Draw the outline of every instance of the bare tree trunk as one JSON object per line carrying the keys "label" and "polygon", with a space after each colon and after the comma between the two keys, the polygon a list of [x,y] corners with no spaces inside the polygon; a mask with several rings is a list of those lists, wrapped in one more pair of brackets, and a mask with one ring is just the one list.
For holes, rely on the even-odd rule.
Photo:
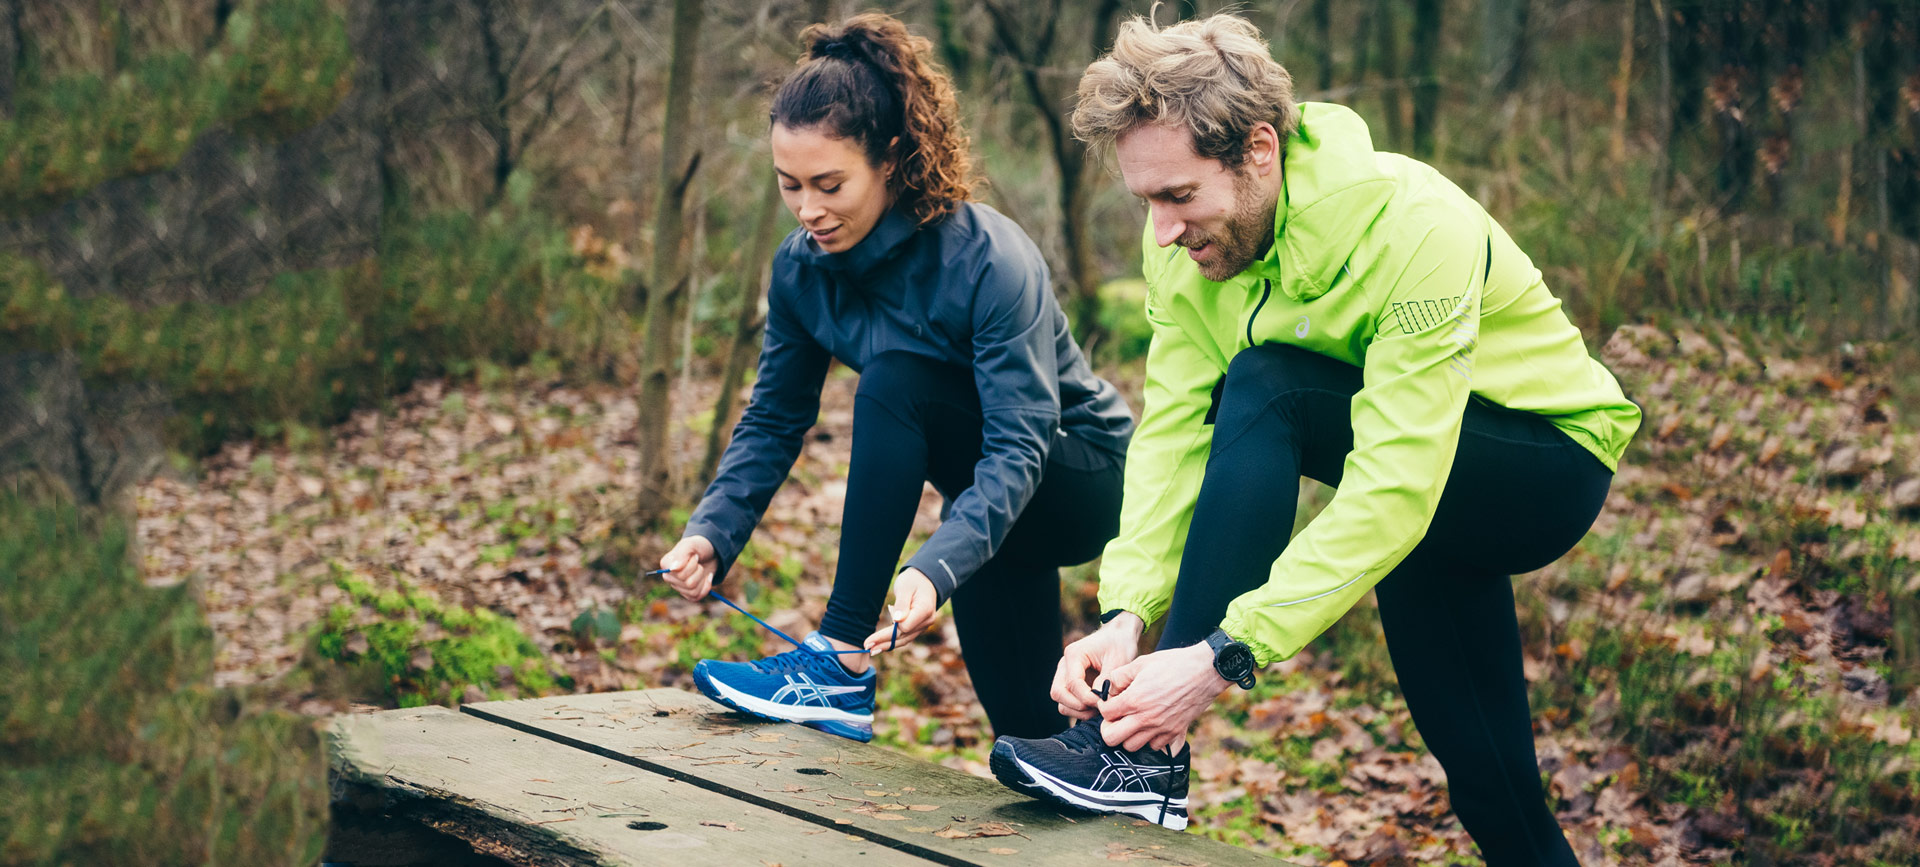
{"label": "bare tree trunk", "polygon": [[[1659,62],[1659,79],[1656,90],[1656,128],[1652,188],[1650,192],[1650,229],[1655,262],[1666,262],[1666,205],[1671,167],[1671,151],[1673,135],[1673,87],[1671,29],[1669,14],[1662,0],[1651,0],[1656,26],[1656,39]],[[1678,288],[1673,279],[1671,267],[1662,267],[1669,305],[1677,309],[1679,305]]]}
{"label": "bare tree trunk", "polygon": [[1491,97],[1503,97],[1517,89],[1524,79],[1528,44],[1527,28],[1530,10],[1528,0],[1488,0],[1482,7],[1485,18],[1482,31],[1482,55],[1484,88]]}
{"label": "bare tree trunk", "polygon": [[1398,0],[1380,0],[1373,25],[1377,38],[1378,67],[1383,84],[1380,94],[1387,123],[1387,139],[1390,147],[1397,149],[1405,147],[1406,137],[1403,93],[1404,83],[1400,80],[1401,72],[1399,61],[1397,24],[1395,9]]}
{"label": "bare tree trunk", "polygon": [[1332,89],[1334,70],[1331,33],[1331,20],[1332,0],[1313,0],[1311,15],[1315,36],[1317,79],[1317,90],[1323,94]]}
{"label": "bare tree trunk", "polygon": [[1351,102],[1357,104],[1366,81],[1369,67],[1369,52],[1372,42],[1376,3],[1358,3],[1357,20],[1354,35],[1354,57],[1353,70],[1347,81],[1347,87],[1352,88],[1354,93]]}
{"label": "bare tree trunk", "polygon": [[[1028,98],[1046,130],[1059,176],[1059,194],[1074,330],[1082,348],[1091,353],[1106,337],[1100,319],[1099,270],[1092,243],[1090,220],[1091,184],[1084,147],[1072,136],[1066,115],[1071,101],[1041,76],[1050,68],[1086,63],[1098,54],[1119,10],[1120,0],[1099,0],[1092,14],[1092,35],[1079,51],[1068,49],[1062,57],[1055,57],[1055,25],[1050,23],[1032,40],[1022,38],[1028,19],[998,2],[991,0],[985,5],[993,21],[996,41],[1018,64]],[[1060,0],[1054,0],[1048,22],[1057,22],[1060,16]]]}
{"label": "bare tree trunk", "polygon": [[1411,72],[1413,76],[1413,148],[1415,155],[1422,159],[1432,159],[1434,152],[1434,132],[1440,93],[1440,84],[1436,71],[1442,24],[1442,0],[1416,0]]}
{"label": "bare tree trunk", "polygon": [[783,205],[777,185],[767,183],[749,244],[739,268],[739,296],[736,311],[733,334],[730,340],[703,460],[698,475],[698,485],[703,488],[712,481],[738,415],[737,395],[747,368],[752,364],[765,323],[760,308],[766,293],[771,258],[778,239],[779,218]]}
{"label": "bare tree trunk", "polygon": [[942,56],[956,82],[967,82],[972,68],[972,52],[961,32],[954,0],[934,0],[933,14]]}
{"label": "bare tree trunk", "polygon": [[1609,156],[1616,168],[1625,164],[1626,156],[1626,134],[1635,49],[1635,20],[1637,13],[1637,0],[1629,0],[1623,5],[1622,22],[1622,40],[1614,87],[1614,97],[1613,124],[1609,140]]}
{"label": "bare tree trunk", "polygon": [[677,357],[678,323],[687,292],[683,244],[685,233],[683,215],[686,193],[701,159],[698,151],[690,152],[693,137],[690,133],[692,86],[703,6],[698,0],[675,0],[669,73],[656,200],[652,267],[648,282],[638,430],[640,489],[636,519],[642,525],[651,524],[667,511],[675,492],[671,483],[669,424],[672,366]]}
{"label": "bare tree trunk", "polygon": [[15,113],[16,93],[19,86],[19,77],[23,71],[26,49],[22,20],[24,0],[0,0],[0,13],[5,19],[4,26],[0,26],[0,117],[10,117]]}
{"label": "bare tree trunk", "polygon": [[496,6],[500,0],[477,0],[480,36],[488,79],[488,104],[479,117],[479,122],[493,142],[492,188],[485,201],[489,207],[497,204],[505,190],[507,180],[515,166],[511,129],[508,117],[512,62],[506,56],[496,31]]}

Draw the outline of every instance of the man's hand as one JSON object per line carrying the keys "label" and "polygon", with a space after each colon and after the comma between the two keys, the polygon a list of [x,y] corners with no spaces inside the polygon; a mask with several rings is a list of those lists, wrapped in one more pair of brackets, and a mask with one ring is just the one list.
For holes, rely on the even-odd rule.
{"label": "man's hand", "polygon": [[1230,683],[1213,669],[1213,652],[1207,644],[1201,643],[1189,647],[1153,652],[1106,674],[1113,691],[1110,698],[1098,704],[1104,720],[1102,732],[1106,744],[1136,750],[1149,745],[1166,750],[1183,741],[1190,728]]}
{"label": "man's hand", "polygon": [[718,564],[715,546],[706,538],[696,534],[684,538],[660,559],[660,568],[670,570],[662,575],[663,579],[687,600],[698,601],[706,597],[711,588],[714,574]]}
{"label": "man's hand", "polygon": [[1050,694],[1063,715],[1076,719],[1089,719],[1095,711],[1098,698],[1089,687],[1089,675],[1112,671],[1134,660],[1138,653],[1139,640],[1145,624],[1141,618],[1130,612],[1123,612],[1100,629],[1068,645],[1057,667]]}
{"label": "man's hand", "polygon": [[908,644],[919,637],[932,624],[939,605],[938,594],[930,578],[917,569],[911,567],[898,574],[893,586],[894,600],[889,612],[895,624],[876,631],[865,640],[864,645],[871,655]]}

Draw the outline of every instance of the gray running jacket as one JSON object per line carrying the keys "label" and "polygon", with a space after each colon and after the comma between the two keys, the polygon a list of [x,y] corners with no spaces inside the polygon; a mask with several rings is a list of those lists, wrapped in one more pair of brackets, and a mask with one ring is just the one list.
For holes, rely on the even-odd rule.
{"label": "gray running jacket", "polygon": [[963,203],[947,217],[922,228],[898,208],[887,213],[866,238],[845,253],[822,253],[803,228],[787,236],[773,260],[765,336],[755,386],[717,472],[685,530],[713,542],[723,578],[798,456],[806,431],[817,421],[822,384],[832,358],[857,371],[882,351],[906,351],[973,371],[984,419],[983,448],[971,488],[947,494],[946,520],[906,564],[931,577],[943,600],[992,556],[1038,486],[1055,430],[1123,455],[1135,421],[1115,387],[1092,373],[1050,288],[1048,268],[1035,244],[1013,221],[983,203]]}

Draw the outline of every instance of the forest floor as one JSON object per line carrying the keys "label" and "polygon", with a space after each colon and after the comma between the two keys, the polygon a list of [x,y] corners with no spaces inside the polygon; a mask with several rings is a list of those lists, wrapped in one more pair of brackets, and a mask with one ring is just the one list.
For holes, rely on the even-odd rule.
{"label": "forest floor", "polygon": [[[1548,569],[1515,578],[1544,781],[1582,863],[1920,863],[1920,748],[1912,663],[1919,626],[1920,437],[1901,421],[1889,387],[1899,375],[1882,350],[1853,348],[1809,357],[1769,358],[1736,337],[1629,325],[1601,353],[1648,415],[1600,519],[1580,546]],[[672,540],[613,538],[636,487],[633,394],[612,386],[579,387],[524,369],[470,383],[422,382],[377,411],[291,445],[235,443],[138,491],[140,555],[149,584],[196,582],[218,641],[217,681],[268,688],[341,659],[385,657],[383,676],[347,698],[370,702],[474,700],[529,692],[506,657],[494,678],[452,675],[450,633],[430,606],[492,611],[515,621],[564,690],[689,687],[691,662],[713,654],[741,658],[788,648],[719,603],[695,604],[624,574],[615,547],[654,557]],[[1193,734],[1196,831],[1305,864],[1480,863],[1446,802],[1443,776],[1397,696],[1370,600],[1298,656],[1269,668],[1254,691],[1230,690]],[[836,367],[800,460],[723,590],[789,633],[817,624],[830,588],[856,377]],[[989,738],[949,626],[881,660],[880,743],[982,775]],[[697,464],[717,386],[695,377],[679,393],[680,465]],[[1092,567],[1069,570],[1066,615],[1072,630],[1094,625]],[[345,709],[336,692],[309,685],[288,701],[314,714]],[[939,500],[928,492],[915,526],[916,540],[936,526]],[[1138,364],[1109,373],[1138,408]],[[426,609],[367,595],[364,588],[413,590]],[[1326,501],[1325,489],[1303,491],[1302,518]],[[395,657],[390,620],[412,620]]]}

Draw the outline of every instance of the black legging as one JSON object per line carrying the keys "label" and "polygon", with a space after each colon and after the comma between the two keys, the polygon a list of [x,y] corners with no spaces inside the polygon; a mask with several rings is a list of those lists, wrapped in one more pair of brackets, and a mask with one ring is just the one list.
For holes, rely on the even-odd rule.
{"label": "black legging", "polygon": [[[1387,643],[1400,686],[1418,730],[1446,772],[1452,806],[1489,865],[1575,865],[1576,859],[1546,803],[1540,784],[1510,575],[1545,567],[1581,539],[1603,505],[1612,473],[1542,416],[1469,402],[1453,466],[1430,528],[1411,554],[1375,587]],[[1263,584],[1289,540],[1299,475],[1337,487],[1353,440],[1349,404],[1362,383],[1361,369],[1296,348],[1270,345],[1242,351],[1231,361],[1219,402],[1211,451],[1160,648],[1191,646],[1217,628],[1231,600]]]}
{"label": "black legging", "polygon": [[[1048,691],[1062,648],[1059,566],[1091,561],[1117,532],[1123,457],[1069,435],[1055,432],[1040,485],[992,558],[951,596],[955,624],[973,686],[997,735],[1047,737],[1067,727]],[[972,485],[975,464],[981,459],[983,419],[972,372],[906,352],[887,352],[874,357],[862,372],[855,398],[852,452],[836,576],[821,630],[827,637],[858,645],[875,629],[925,482],[929,481],[950,500]]]}

